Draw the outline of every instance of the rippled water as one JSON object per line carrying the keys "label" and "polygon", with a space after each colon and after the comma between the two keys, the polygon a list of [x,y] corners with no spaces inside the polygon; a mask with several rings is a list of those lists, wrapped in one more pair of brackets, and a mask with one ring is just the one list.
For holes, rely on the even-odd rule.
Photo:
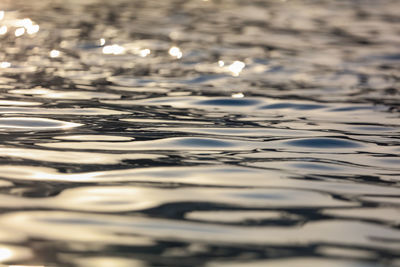
{"label": "rippled water", "polygon": [[0,2],[0,172],[0,262],[5,265],[42,266],[177,266],[400,266],[400,138],[400,22],[398,0],[367,1],[273,1],[198,0],[138,1],[124,0],[8,1]]}

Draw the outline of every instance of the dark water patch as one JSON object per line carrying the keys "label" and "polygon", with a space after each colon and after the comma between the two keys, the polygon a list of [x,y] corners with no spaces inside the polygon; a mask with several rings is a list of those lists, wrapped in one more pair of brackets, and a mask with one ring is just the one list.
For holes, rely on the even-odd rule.
{"label": "dark water patch", "polygon": [[324,108],[327,106],[315,104],[304,104],[286,103],[278,103],[276,104],[272,104],[260,107],[260,109],[286,109],[286,108],[290,109],[301,110],[311,110]]}
{"label": "dark water patch", "polygon": [[353,148],[362,147],[362,145],[357,142],[343,139],[335,138],[308,138],[304,139],[300,139],[288,141],[286,143],[290,146],[308,147],[313,148],[321,148],[334,149],[349,148]]}
{"label": "dark water patch", "polygon": [[196,102],[193,104],[202,105],[221,106],[251,106],[256,105],[260,103],[258,100],[252,99],[237,99],[225,98],[222,98],[218,99],[207,100]]}
{"label": "dark water patch", "polygon": [[334,171],[340,169],[337,167],[335,167],[323,164],[304,163],[296,163],[298,164],[294,164],[293,163],[294,167],[305,169],[317,170],[324,171]]}
{"label": "dark water patch", "polygon": [[234,146],[228,142],[213,139],[197,138],[187,138],[185,139],[175,141],[175,145],[180,146],[199,147],[214,147],[218,148],[227,147]]}
{"label": "dark water patch", "polygon": [[336,112],[341,112],[350,111],[367,110],[375,108],[371,106],[348,106],[350,107],[346,107],[336,108],[331,111]]}

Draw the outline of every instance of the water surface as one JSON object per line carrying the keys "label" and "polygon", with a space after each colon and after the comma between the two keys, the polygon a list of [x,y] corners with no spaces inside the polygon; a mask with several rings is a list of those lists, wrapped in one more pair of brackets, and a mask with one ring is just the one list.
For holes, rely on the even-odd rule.
{"label": "water surface", "polygon": [[0,2],[0,263],[6,266],[251,266],[333,266],[337,267],[400,266],[400,127],[399,110],[400,52],[399,2],[394,0],[370,1],[274,1],[196,0],[140,1],[116,0],[22,1]]}

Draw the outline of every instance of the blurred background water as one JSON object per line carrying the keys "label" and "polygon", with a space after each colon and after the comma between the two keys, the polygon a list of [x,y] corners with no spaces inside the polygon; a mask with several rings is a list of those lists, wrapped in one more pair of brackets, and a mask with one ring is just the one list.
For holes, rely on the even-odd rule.
{"label": "blurred background water", "polygon": [[259,266],[400,266],[400,178],[400,122],[399,118],[400,98],[400,2],[396,0],[367,1],[315,0],[282,1],[194,0],[143,1],[135,0],[94,0],[42,1],[4,0],[0,4],[0,262],[5,266]]}

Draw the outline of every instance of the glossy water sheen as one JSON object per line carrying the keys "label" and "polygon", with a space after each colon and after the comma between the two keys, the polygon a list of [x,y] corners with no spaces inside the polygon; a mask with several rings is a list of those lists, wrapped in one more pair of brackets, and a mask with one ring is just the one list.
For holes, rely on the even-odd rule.
{"label": "glossy water sheen", "polygon": [[0,0],[0,257],[0,264],[24,266],[266,266],[326,266],[343,267],[400,266],[400,115],[400,53],[399,0],[366,1],[318,1],[154,0],[94,0],[42,1]]}

